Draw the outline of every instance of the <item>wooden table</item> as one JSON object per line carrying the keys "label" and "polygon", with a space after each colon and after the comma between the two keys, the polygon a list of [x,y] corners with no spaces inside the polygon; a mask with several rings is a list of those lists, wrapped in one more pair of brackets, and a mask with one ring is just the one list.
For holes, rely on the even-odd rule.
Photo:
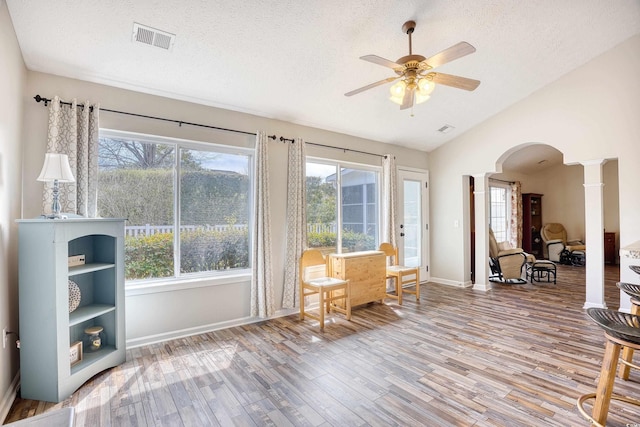
{"label": "wooden table", "polygon": [[375,301],[383,301],[386,295],[386,257],[382,251],[363,251],[340,254],[329,254],[329,275],[336,278],[350,281],[351,293],[351,307]]}

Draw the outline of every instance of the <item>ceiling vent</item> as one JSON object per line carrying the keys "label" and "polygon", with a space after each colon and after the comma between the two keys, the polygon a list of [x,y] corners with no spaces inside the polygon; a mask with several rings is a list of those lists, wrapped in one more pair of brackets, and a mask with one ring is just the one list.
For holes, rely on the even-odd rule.
{"label": "ceiling vent", "polygon": [[132,41],[160,48],[166,50],[172,50],[176,35],[137,23],[134,23],[133,28]]}
{"label": "ceiling vent", "polygon": [[437,130],[439,132],[445,134],[449,132],[455,128],[454,126],[449,125],[445,125],[443,126]]}

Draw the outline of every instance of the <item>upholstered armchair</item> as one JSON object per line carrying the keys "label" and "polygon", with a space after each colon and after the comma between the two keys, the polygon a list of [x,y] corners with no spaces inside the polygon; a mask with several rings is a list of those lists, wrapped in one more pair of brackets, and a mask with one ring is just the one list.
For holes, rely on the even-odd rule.
{"label": "upholstered armchair", "polygon": [[526,283],[526,280],[522,279],[522,268],[526,262],[535,262],[536,260],[534,256],[526,253],[522,248],[511,248],[507,241],[498,243],[492,230],[489,228],[489,240],[490,266],[492,273],[491,281],[497,281],[509,283]]}
{"label": "upholstered armchair", "polygon": [[567,241],[567,232],[563,225],[559,223],[546,223],[541,230],[541,236],[547,248],[548,259],[552,261],[559,262],[561,252],[565,249],[572,253],[575,251],[585,252],[586,247],[582,241],[578,240]]}

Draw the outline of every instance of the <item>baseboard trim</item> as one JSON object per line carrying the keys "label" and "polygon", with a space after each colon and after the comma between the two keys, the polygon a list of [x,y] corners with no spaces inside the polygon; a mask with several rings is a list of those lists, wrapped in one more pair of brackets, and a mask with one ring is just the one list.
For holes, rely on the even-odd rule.
{"label": "baseboard trim", "polygon": [[127,349],[130,349],[162,342],[172,340],[228,328],[250,324],[281,317],[287,316],[292,314],[299,313],[299,309],[282,309],[277,311],[273,316],[266,318],[259,318],[251,316],[215,323],[194,327],[171,331],[164,333],[146,336],[127,340],[126,345]]}
{"label": "baseboard trim", "polygon": [[601,304],[595,303],[585,302],[583,309],[594,308],[598,308],[607,309],[607,308],[606,304]]}
{"label": "baseboard trim", "polygon": [[0,420],[4,423],[11,409],[12,405],[16,398],[20,383],[20,372],[17,372],[9,387],[4,394],[0,403]]}
{"label": "baseboard trim", "polygon": [[433,282],[449,286],[458,287],[462,288],[465,287],[465,288],[470,286],[472,284],[469,282],[460,282],[447,279],[439,278],[435,277],[431,277],[429,281],[429,283]]}
{"label": "baseboard trim", "polygon": [[484,291],[484,292],[492,290],[492,286],[491,282],[483,284],[479,283],[473,284],[473,290]]}

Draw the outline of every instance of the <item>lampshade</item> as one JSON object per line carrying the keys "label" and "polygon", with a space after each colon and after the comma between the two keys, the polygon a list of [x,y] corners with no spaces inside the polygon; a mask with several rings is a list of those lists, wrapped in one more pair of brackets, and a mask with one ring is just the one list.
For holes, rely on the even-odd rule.
{"label": "lampshade", "polygon": [[418,90],[420,94],[425,96],[431,94],[435,87],[435,83],[431,80],[428,80],[427,78],[423,78],[418,81]]}
{"label": "lampshade", "polygon": [[404,80],[401,80],[396,83],[390,87],[390,92],[392,97],[398,97],[403,98],[407,84]]}
{"label": "lampshade", "polygon": [[73,175],[69,163],[67,154],[53,153],[46,153],[44,163],[41,172],[37,179],[39,181],[53,181],[57,180],[60,182],[75,182],[75,179]]}
{"label": "lampshade", "polygon": [[406,88],[406,83],[403,79],[394,84],[390,87],[390,91],[391,95],[390,100],[398,105],[402,105]]}
{"label": "lampshade", "polygon": [[425,78],[423,78],[418,81],[416,93],[416,104],[420,104],[427,101],[430,97],[431,92],[434,90],[435,86],[434,82]]}
{"label": "lampshade", "polygon": [[416,91],[415,98],[415,100],[416,104],[420,104],[427,101],[431,97],[428,95],[423,95],[419,92],[421,91]]}

